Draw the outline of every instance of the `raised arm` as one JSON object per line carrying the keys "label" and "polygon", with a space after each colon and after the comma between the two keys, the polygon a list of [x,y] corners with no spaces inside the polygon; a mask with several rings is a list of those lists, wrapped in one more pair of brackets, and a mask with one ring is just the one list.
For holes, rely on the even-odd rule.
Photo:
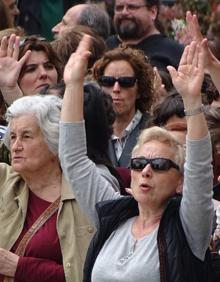
{"label": "raised arm", "polygon": [[196,42],[201,44],[201,46],[203,49],[205,54],[205,58],[204,63],[205,71],[211,76],[212,80],[216,87],[219,92],[220,92],[220,78],[219,80],[220,74],[220,62],[214,55],[210,49],[208,45],[208,39],[204,40],[198,20],[197,16],[195,14],[193,15],[189,10],[186,14],[187,32],[192,41],[196,41]]}
{"label": "raised arm", "polygon": [[201,89],[204,73],[204,60],[205,53],[203,48],[195,42],[193,42],[185,48],[178,70],[168,67],[173,83],[177,90],[182,96],[185,109],[187,124],[186,161],[184,167],[184,173],[183,196],[180,209],[180,218],[190,247],[195,256],[203,260],[210,241],[212,226],[213,215],[214,213],[212,201],[213,174],[212,169],[212,154],[211,141],[208,132],[207,124],[203,112],[201,93]]}
{"label": "raised arm", "polygon": [[204,50],[200,45],[193,41],[189,46],[185,47],[184,53],[181,59],[178,70],[176,70],[172,67],[168,67],[173,83],[177,90],[181,95],[183,99],[187,121],[187,134],[189,139],[193,140],[197,140],[201,139],[208,134],[208,129],[206,121],[203,113],[201,92],[201,88],[204,76],[204,62],[205,54]]}
{"label": "raised arm", "polygon": [[9,105],[18,98],[23,96],[23,94],[17,83],[21,70],[23,66],[27,60],[31,52],[32,51],[27,51],[23,57],[18,61],[19,51],[20,38],[13,33],[8,40],[7,37],[3,37],[1,41],[0,48],[0,88],[2,92],[4,98],[7,104]]}
{"label": "raised arm", "polygon": [[83,102],[84,98],[83,85],[84,78],[87,68],[88,58],[90,54],[89,49],[91,38],[87,35],[85,35],[79,45],[75,53],[72,54],[64,70],[64,80],[66,85],[66,89],[64,95],[61,116],[60,128],[59,151],[59,155],[62,169],[74,192],[75,196],[81,207],[94,225],[98,226],[98,220],[95,208],[95,204],[100,201],[110,199],[116,198],[120,196],[113,188],[111,183],[103,176],[100,170],[87,156],[86,137],[83,116]]}

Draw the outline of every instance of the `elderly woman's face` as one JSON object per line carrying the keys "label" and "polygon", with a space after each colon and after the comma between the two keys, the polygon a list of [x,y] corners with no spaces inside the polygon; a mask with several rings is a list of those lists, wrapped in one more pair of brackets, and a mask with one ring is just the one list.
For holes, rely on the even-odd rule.
{"label": "elderly woman's face", "polygon": [[47,145],[44,140],[43,135],[40,128],[37,123],[36,118],[30,114],[26,114],[16,118],[13,118],[10,124],[10,143],[11,159],[11,164],[14,170],[23,175],[28,175],[32,173],[38,173],[41,169],[45,170],[50,162],[54,160],[55,156],[50,152]]}
{"label": "elderly woman's face", "polygon": [[[134,197],[141,206],[146,206],[150,207],[154,209],[163,209],[169,197],[170,197],[176,193],[181,191],[182,185],[182,177],[180,172],[175,168],[171,167],[169,170],[163,171],[154,170],[149,163],[141,170],[131,170],[131,186]],[[156,140],[152,140],[144,144],[139,150],[134,157],[139,157],[141,156],[149,159],[156,158],[166,158],[171,160],[175,162],[174,153],[169,146]]]}
{"label": "elderly woman's face", "polygon": [[41,51],[32,51],[28,60],[23,68],[21,76],[18,81],[20,87],[24,95],[33,95],[38,93],[46,86],[57,83],[58,77],[57,71],[55,67],[49,60],[45,52]]}

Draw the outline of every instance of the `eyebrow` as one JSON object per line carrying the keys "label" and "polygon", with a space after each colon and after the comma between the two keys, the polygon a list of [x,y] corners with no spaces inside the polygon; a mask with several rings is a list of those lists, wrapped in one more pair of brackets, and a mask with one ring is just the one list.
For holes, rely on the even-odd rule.
{"label": "eyebrow", "polygon": [[[25,129],[20,133],[24,134],[28,133],[32,133],[34,132],[30,129]],[[11,130],[10,133],[10,135],[15,134],[17,134],[15,132]]]}
{"label": "eyebrow", "polygon": [[23,67],[35,66],[41,64],[53,63],[49,60],[47,60],[47,61],[39,63],[35,63],[27,64]]}

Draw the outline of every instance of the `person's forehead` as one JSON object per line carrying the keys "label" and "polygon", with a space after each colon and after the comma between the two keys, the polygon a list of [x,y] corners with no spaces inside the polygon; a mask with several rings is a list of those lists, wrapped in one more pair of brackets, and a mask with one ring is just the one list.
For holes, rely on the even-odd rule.
{"label": "person's forehead", "polygon": [[116,5],[123,4],[137,4],[135,5],[140,4],[146,4],[146,1],[142,0],[116,0],[115,3]]}

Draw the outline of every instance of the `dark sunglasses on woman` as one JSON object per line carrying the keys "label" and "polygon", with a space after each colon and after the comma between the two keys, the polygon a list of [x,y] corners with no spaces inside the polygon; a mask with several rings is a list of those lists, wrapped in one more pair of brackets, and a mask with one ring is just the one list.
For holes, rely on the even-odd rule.
{"label": "dark sunglasses on woman", "polygon": [[110,87],[114,86],[115,83],[118,82],[120,86],[125,88],[129,88],[134,86],[137,80],[137,78],[133,76],[114,77],[112,77],[114,76],[102,76],[98,78],[98,83],[101,85],[99,86]]}
{"label": "dark sunglasses on woman", "polygon": [[137,157],[131,159],[130,168],[134,170],[143,170],[147,164],[150,164],[151,168],[156,171],[167,171],[171,168],[176,168],[174,169],[180,170],[179,166],[176,163],[169,159],[165,158],[159,158],[161,157],[156,158],[148,159],[144,157]]}

